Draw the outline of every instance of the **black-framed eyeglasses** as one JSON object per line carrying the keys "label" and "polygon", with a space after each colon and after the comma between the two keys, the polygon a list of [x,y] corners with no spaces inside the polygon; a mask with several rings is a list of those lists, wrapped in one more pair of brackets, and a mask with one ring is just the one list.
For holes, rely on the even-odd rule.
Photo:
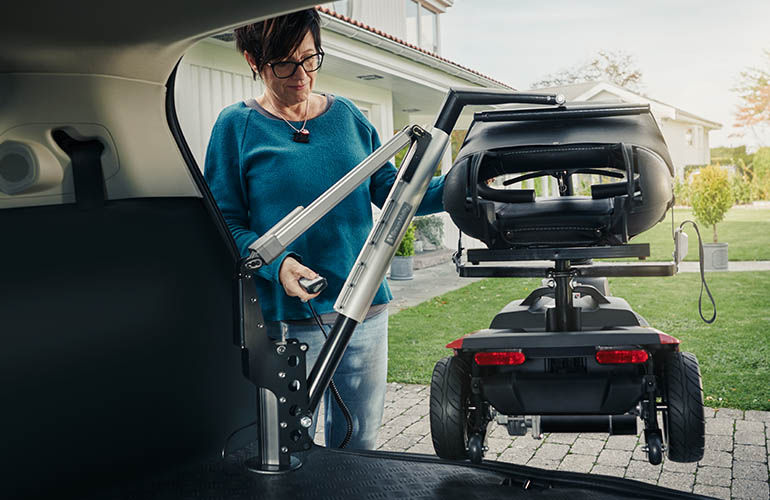
{"label": "black-framed eyeglasses", "polygon": [[300,64],[307,73],[314,72],[320,69],[323,60],[324,52],[319,52],[306,57],[299,62],[285,61],[273,63],[268,63],[272,70],[275,77],[281,79],[289,78],[295,74]]}

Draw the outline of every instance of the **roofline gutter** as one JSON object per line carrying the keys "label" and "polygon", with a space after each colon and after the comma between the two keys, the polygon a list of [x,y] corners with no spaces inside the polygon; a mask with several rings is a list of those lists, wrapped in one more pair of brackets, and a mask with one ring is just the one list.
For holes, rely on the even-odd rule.
{"label": "roofline gutter", "polygon": [[506,85],[478,75],[455,65],[448,63],[429,55],[339,19],[320,11],[321,21],[321,27],[335,33],[405,58],[475,84],[488,88],[513,89]]}
{"label": "roofline gutter", "polygon": [[723,128],[723,125],[720,123],[711,121],[691,114],[683,111],[677,108],[676,113],[676,120],[685,122],[701,126],[713,130],[719,130]]}

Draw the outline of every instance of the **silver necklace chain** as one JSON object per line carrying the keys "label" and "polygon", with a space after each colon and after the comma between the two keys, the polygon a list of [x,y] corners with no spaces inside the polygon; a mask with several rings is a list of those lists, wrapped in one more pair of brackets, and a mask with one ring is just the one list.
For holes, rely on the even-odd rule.
{"label": "silver necklace chain", "polygon": [[301,129],[298,129],[294,126],[279,112],[277,108],[273,108],[278,116],[297,133],[302,133],[302,131],[307,132],[305,128],[307,122],[309,109],[309,97],[306,103],[305,118]]}

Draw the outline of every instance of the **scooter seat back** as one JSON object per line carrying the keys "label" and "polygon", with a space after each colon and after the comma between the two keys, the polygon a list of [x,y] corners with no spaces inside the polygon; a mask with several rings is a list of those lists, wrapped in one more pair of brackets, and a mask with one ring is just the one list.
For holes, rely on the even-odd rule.
{"label": "scooter seat back", "polygon": [[[505,121],[474,121],[447,177],[444,192],[444,206],[461,231],[484,242],[489,248],[518,248],[548,246],[620,245],[659,222],[673,203],[672,179],[674,171],[664,139],[648,107],[636,105],[634,114],[627,114],[628,105],[610,106],[582,105],[554,109],[509,111]],[[500,185],[499,179],[522,180],[533,184],[539,181],[541,197],[536,195],[535,189],[508,189]],[[559,196],[546,196],[543,179],[550,177],[558,180]],[[498,179],[492,186],[486,182],[492,179]],[[480,115],[496,115],[492,112]]]}

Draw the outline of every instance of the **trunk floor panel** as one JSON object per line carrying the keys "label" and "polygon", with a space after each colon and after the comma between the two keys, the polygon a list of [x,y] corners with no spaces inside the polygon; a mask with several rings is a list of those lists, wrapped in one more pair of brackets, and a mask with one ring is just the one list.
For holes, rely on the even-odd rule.
{"label": "trunk floor panel", "polygon": [[304,464],[298,470],[281,475],[263,475],[248,472],[242,463],[256,452],[257,448],[252,446],[231,454],[224,460],[133,483],[121,485],[90,497],[94,499],[173,499],[184,498],[207,499],[373,499],[473,499],[614,500],[637,498],[706,498],[699,496],[628,480],[592,475],[548,471],[489,461],[477,467],[467,463],[450,463],[431,456],[382,452],[361,452],[334,450],[318,447],[298,455]]}

